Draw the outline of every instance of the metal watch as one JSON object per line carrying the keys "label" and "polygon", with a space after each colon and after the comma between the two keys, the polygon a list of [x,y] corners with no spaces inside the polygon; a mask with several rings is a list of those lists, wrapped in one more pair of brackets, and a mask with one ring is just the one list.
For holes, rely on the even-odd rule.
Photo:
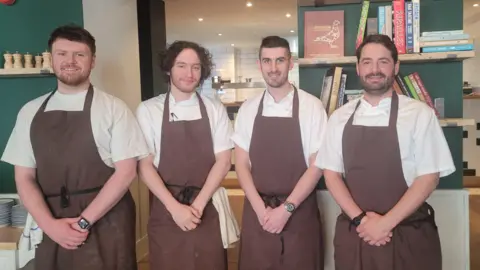
{"label": "metal watch", "polygon": [[284,204],[284,206],[287,212],[292,213],[294,212],[296,208],[294,204],[290,202],[286,201]]}
{"label": "metal watch", "polygon": [[85,230],[89,230],[91,226],[90,222],[85,219],[86,218],[80,217],[82,218],[78,221],[77,225],[78,224],[80,228]]}
{"label": "metal watch", "polygon": [[366,216],[366,212],[362,212],[361,214],[356,217],[352,219],[351,223],[356,227],[360,225],[361,224],[361,220]]}

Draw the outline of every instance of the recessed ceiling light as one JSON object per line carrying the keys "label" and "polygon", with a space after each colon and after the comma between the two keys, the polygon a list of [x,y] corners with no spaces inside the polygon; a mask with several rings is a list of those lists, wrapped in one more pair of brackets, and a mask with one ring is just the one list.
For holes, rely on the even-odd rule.
{"label": "recessed ceiling light", "polygon": [[218,33],[218,36],[222,36],[222,34],[220,33]]}
{"label": "recessed ceiling light", "polygon": [[286,13],[286,17],[289,18],[291,17],[291,14],[290,13]]}
{"label": "recessed ceiling light", "polygon": [[203,18],[198,18],[198,21],[201,21],[199,22],[203,21]]}
{"label": "recessed ceiling light", "polygon": [[479,6],[479,4],[475,4],[472,6],[477,7]]}
{"label": "recessed ceiling light", "polygon": [[248,7],[252,7],[253,5],[253,3],[249,1],[246,3],[247,8]]}
{"label": "recessed ceiling light", "polygon": [[291,33],[294,33],[294,30],[290,30]]}
{"label": "recessed ceiling light", "polygon": [[234,46],[233,42],[231,45],[232,46]]}

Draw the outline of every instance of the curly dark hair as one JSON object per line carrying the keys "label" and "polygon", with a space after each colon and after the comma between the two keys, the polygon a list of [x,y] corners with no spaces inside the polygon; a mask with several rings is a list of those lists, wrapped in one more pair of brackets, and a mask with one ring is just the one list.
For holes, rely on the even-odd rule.
{"label": "curly dark hair", "polygon": [[52,46],[54,42],[58,39],[66,39],[70,41],[78,42],[86,44],[89,48],[92,54],[95,55],[96,51],[95,38],[91,35],[89,31],[80,26],[73,24],[67,24],[69,25],[64,25],[57,28],[52,32],[48,41],[48,46],[50,51],[52,50]]}
{"label": "curly dark hair", "polygon": [[201,67],[201,75],[199,85],[202,85],[205,80],[211,76],[212,70],[214,66],[212,59],[212,54],[205,48],[196,43],[188,41],[176,41],[169,46],[168,46],[166,50],[162,51],[159,56],[160,67],[163,73],[165,79],[168,84],[170,81],[170,73],[175,63],[176,57],[185,49],[191,49],[195,51],[200,61]]}
{"label": "curly dark hair", "polygon": [[394,63],[398,63],[398,52],[396,46],[389,36],[382,34],[372,34],[367,36],[359,46],[356,51],[357,62],[359,62],[361,57],[361,56],[364,46],[371,43],[383,45],[385,48],[389,50],[394,61]]}

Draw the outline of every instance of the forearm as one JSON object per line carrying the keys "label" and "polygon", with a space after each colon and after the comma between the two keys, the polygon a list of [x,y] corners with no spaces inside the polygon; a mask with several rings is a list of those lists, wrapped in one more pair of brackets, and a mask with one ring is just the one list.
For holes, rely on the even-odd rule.
{"label": "forearm", "polygon": [[208,175],[205,183],[195,200],[195,203],[199,203],[203,207],[206,205],[216,191],[228,172],[231,166],[231,150],[227,150],[227,152],[220,153],[215,163],[211,169]]}
{"label": "forearm", "polygon": [[318,167],[314,166],[310,166],[305,172],[299,180],[291,194],[290,194],[286,200],[292,203],[297,207],[309,196],[316,187],[319,179],[322,175],[322,171]]}
{"label": "forearm", "polygon": [[167,188],[164,183],[153,164],[153,158],[146,158],[141,160],[139,164],[139,172],[141,180],[143,181],[153,195],[159,199],[169,212],[172,207],[178,204],[178,202],[173,196]]}
{"label": "forearm", "polygon": [[54,218],[46,202],[42,193],[35,180],[35,175],[26,175],[19,171],[23,169],[20,169],[15,165],[15,177],[17,189],[20,198],[22,202],[27,210],[31,215],[40,228],[45,231],[49,224]]}
{"label": "forearm", "polygon": [[387,223],[390,229],[392,229],[396,226],[403,220],[415,212],[417,208],[421,206],[436,188],[438,184],[439,180],[439,173],[425,175],[418,177],[408,189],[397,204],[386,214],[384,216]]}
{"label": "forearm", "polygon": [[333,171],[325,170],[324,172],[326,184],[327,188],[332,195],[334,199],[341,208],[346,215],[351,219],[361,214],[362,210],[355,202],[352,197],[341,176],[341,174]]}
{"label": "forearm", "polygon": [[131,168],[129,169],[116,170],[110,178],[109,178],[95,198],[81,214],[81,216],[88,220],[92,224],[96,222],[100,219],[116,205],[125,194],[128,190],[130,186],[136,175],[136,160],[126,160],[120,162],[130,163]]}

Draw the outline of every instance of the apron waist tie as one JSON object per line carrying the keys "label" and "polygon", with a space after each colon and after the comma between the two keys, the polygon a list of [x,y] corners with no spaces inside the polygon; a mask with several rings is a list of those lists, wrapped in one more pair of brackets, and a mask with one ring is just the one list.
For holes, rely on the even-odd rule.
{"label": "apron waist tie", "polygon": [[[266,206],[273,208],[275,208],[279,206],[284,203],[284,202],[288,196],[284,195],[266,194],[259,192],[259,194]],[[284,240],[283,231],[285,231],[285,226],[284,228],[280,234],[281,250],[281,254],[280,259],[281,263],[283,263],[284,247],[285,247]]]}
{"label": "apron waist tie", "polygon": [[92,193],[100,191],[103,187],[103,185],[100,186],[92,188],[79,190],[75,191],[68,191],[68,189],[64,186],[61,187],[60,193],[56,194],[50,194],[44,196],[47,200],[48,198],[61,197],[60,200],[61,208],[65,208],[69,207],[70,203],[70,196],[72,196],[86,194]]}
{"label": "apron waist tie", "polygon": [[177,201],[185,205],[191,205],[193,196],[194,195],[196,191],[200,191],[202,189],[199,187],[193,186],[189,186],[170,184],[166,184],[165,182],[166,187],[169,188],[167,187],[181,188],[180,192],[175,196],[174,196]]}

